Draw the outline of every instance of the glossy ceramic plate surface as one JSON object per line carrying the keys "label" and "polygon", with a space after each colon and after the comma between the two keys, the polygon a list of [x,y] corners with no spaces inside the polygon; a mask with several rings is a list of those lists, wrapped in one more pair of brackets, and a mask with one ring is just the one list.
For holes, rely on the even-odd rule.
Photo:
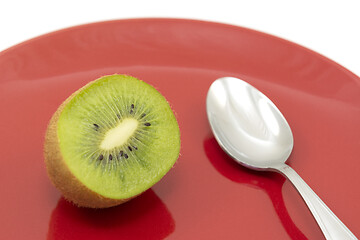
{"label": "glossy ceramic plate surface", "polygon": [[[360,180],[360,79],[339,65],[307,49],[281,39],[251,30],[233,26],[198,21],[159,19],[139,19],[96,23],[58,31],[23,43],[0,53],[0,125],[1,135],[0,154],[0,239],[252,239],[323,239],[322,234],[300,197],[288,181],[276,173],[254,172],[236,164],[219,148],[210,130],[205,111],[205,98],[210,84],[219,77],[230,76],[241,78],[265,93],[279,108],[287,119],[293,131],[295,145],[289,163],[352,231],[355,235],[360,236],[360,190],[359,186]],[[83,209],[66,202],[52,185],[47,177],[42,153],[45,129],[51,116],[61,102],[77,89],[95,78],[112,73],[123,73],[135,76],[155,86],[171,103],[177,115],[181,130],[182,145],[181,156],[173,169],[155,186],[134,200],[117,207],[101,210]]]}

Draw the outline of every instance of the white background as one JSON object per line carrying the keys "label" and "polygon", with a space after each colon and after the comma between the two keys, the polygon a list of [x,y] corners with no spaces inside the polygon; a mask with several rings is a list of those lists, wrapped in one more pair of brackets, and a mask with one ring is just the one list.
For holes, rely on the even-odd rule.
{"label": "white background", "polygon": [[324,55],[345,67],[360,77],[360,0],[311,0],[296,1],[286,0],[219,0],[215,1],[207,0],[180,0],[176,1],[166,0],[100,0],[96,1],[88,0],[65,0],[61,1],[43,0],[0,0],[0,51],[23,41],[40,35],[49,32],[76,25],[98,21],[129,18],[158,17],[187,18],[214,21],[246,27],[272,34],[300,44]]}

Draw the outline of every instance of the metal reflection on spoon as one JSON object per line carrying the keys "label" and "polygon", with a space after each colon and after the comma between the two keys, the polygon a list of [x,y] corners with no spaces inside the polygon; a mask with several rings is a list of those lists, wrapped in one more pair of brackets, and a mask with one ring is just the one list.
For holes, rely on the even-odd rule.
{"label": "metal reflection on spoon", "polygon": [[285,164],[293,148],[293,136],[290,127],[285,118],[274,104],[265,95],[249,84],[239,79],[230,77],[225,77],[217,80],[212,84],[208,92],[206,104],[208,119],[216,140],[225,152],[231,156],[237,162],[247,167],[257,170],[267,170],[280,172],[289,179],[296,188],[309,208],[321,229],[324,235],[328,239],[357,239],[351,232],[322,201],[291,167]]}

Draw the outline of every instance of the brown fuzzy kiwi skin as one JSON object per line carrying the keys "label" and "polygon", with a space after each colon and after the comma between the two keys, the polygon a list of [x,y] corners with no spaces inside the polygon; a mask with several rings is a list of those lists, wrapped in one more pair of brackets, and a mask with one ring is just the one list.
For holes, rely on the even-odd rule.
{"label": "brown fuzzy kiwi skin", "polygon": [[123,203],[133,198],[123,199],[112,199],[102,196],[88,188],[73,175],[67,166],[60,150],[59,139],[57,133],[57,126],[59,117],[62,111],[68,102],[82,90],[97,80],[94,80],[75,92],[61,104],[52,117],[48,125],[45,137],[44,152],[45,163],[48,175],[50,179],[57,189],[61,192],[65,199],[72,202],[79,207],[100,208],[105,208],[115,206]]}

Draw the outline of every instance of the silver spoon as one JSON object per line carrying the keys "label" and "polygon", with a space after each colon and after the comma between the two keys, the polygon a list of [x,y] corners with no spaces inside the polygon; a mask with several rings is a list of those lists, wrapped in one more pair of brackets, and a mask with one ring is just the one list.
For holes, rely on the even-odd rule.
{"label": "silver spoon", "polygon": [[279,172],[289,179],[300,194],[307,205],[322,231],[326,239],[337,239],[341,240],[352,239],[357,239],[352,233],[336,216],[291,167],[285,164],[293,148],[293,137],[292,132],[285,118],[277,108],[265,95],[249,84],[239,79],[230,77],[225,77],[217,80],[212,84],[208,92],[206,103],[207,113],[210,125],[217,141],[224,151],[240,164],[255,170],[266,170]]}

